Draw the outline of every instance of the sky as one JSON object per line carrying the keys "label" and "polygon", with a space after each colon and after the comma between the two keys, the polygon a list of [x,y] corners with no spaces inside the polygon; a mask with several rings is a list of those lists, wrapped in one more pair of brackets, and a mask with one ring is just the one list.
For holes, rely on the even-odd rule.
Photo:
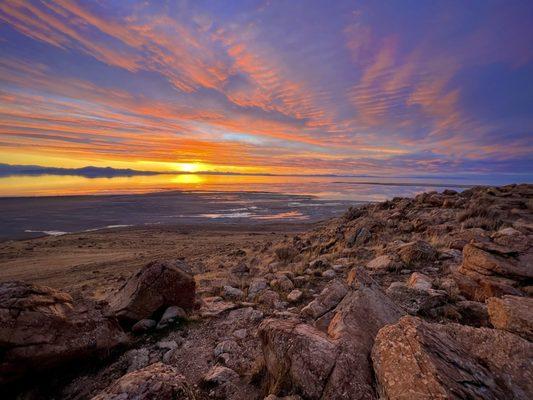
{"label": "sky", "polygon": [[448,0],[356,1],[281,0],[277,1],[142,1],[0,0],[0,162],[65,167],[92,165],[164,171],[212,171],[311,174],[531,174],[533,166],[533,1]]}

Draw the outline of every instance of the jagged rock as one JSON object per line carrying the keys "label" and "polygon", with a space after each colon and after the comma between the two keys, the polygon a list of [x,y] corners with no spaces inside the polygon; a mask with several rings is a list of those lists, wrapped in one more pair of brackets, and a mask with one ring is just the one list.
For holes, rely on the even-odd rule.
{"label": "jagged rock", "polygon": [[270,393],[277,393],[297,388],[307,399],[319,399],[331,371],[335,363],[336,353],[335,345],[329,339],[327,335],[306,324],[303,324],[293,320],[283,320],[267,319],[261,323],[259,330],[268,378],[267,386]]}
{"label": "jagged rock", "polygon": [[266,320],[260,325],[259,332],[262,343],[266,366],[269,392],[275,394],[297,392],[309,399],[363,399],[375,397],[372,382],[372,372],[369,359],[374,337],[378,330],[386,324],[395,322],[403,313],[395,304],[382,293],[378,286],[360,269],[352,283],[352,287],[344,296],[333,312],[333,317],[325,334],[317,328],[294,319],[288,320]]}
{"label": "jagged rock", "polygon": [[432,282],[430,277],[424,274],[418,272],[414,272],[410,277],[407,283],[408,288],[423,290],[428,290],[432,288]]}
{"label": "jagged rock", "polygon": [[262,278],[254,278],[251,282],[248,289],[248,300],[253,301],[256,296],[261,292],[264,290],[266,290],[268,285],[266,280]]}
{"label": "jagged rock", "polygon": [[186,381],[184,376],[180,374],[174,367],[161,363],[156,363],[147,367],[127,374],[117,380],[96,396],[92,400],[141,400],[164,399],[175,399],[192,400],[196,399],[193,391],[191,387]]}
{"label": "jagged rock", "polygon": [[339,280],[333,280],[327,285],[317,297],[301,310],[302,315],[312,317],[310,318],[316,319],[320,317],[337,306],[342,299],[348,292],[348,286],[343,282]]}
{"label": "jagged rock", "polygon": [[227,285],[223,287],[222,292],[222,296],[227,299],[234,300],[239,300],[243,298],[245,293],[241,290],[237,288]]}
{"label": "jagged rock", "polygon": [[369,359],[375,336],[382,326],[396,322],[404,313],[383,293],[379,287],[365,272],[362,268],[356,268],[352,273],[351,287],[355,289],[349,291],[336,308],[332,319],[327,331],[329,336],[337,345],[337,356],[335,365],[330,374],[329,378],[322,395],[324,399],[365,399],[374,397],[372,368]]}
{"label": "jagged rock", "polygon": [[401,259],[405,264],[410,265],[420,262],[428,261],[432,261],[436,259],[437,253],[435,249],[428,243],[419,239],[418,241],[408,243],[403,245],[399,248],[398,253]]}
{"label": "jagged rock", "polygon": [[379,273],[383,274],[390,271],[396,270],[401,268],[401,263],[395,260],[389,255],[381,255],[368,262],[366,266],[371,272],[375,273]]}
{"label": "jagged rock", "polygon": [[73,362],[79,363],[89,358],[108,354],[113,348],[127,343],[128,339],[115,319],[104,315],[104,309],[89,300],[74,302],[70,295],[48,287],[29,284],[16,281],[0,283],[0,384],[13,381],[33,372],[41,372]]}
{"label": "jagged rock", "polygon": [[195,301],[195,282],[192,276],[185,271],[186,267],[180,263],[161,262],[157,261],[148,264],[127,280],[117,293],[112,295],[109,300],[111,309],[120,320],[130,324],[142,319],[149,318],[157,311],[170,306],[179,306],[186,310],[194,307]]}
{"label": "jagged rock", "polygon": [[515,257],[513,252],[508,253],[498,245],[487,243],[474,242],[463,247],[463,262],[453,276],[459,288],[464,295],[473,300],[483,301],[490,297],[500,297],[507,294],[520,296],[523,293],[516,287],[520,281],[524,281],[533,277],[533,269],[528,261],[523,263]]}
{"label": "jagged rock", "polygon": [[292,290],[287,296],[287,301],[294,303],[298,302],[302,297],[303,296],[303,292],[301,290],[295,289],[296,290]]}
{"label": "jagged rock", "polygon": [[515,333],[533,342],[533,298],[510,296],[504,296],[501,298],[490,298],[486,301],[491,324],[496,328]]}
{"label": "jagged rock", "polygon": [[385,399],[411,400],[424,399],[477,399],[530,399],[533,395],[533,345],[527,341],[507,332],[484,328],[476,328],[455,324],[432,324],[424,322],[417,317],[403,317],[397,324],[386,326],[379,331],[372,352],[372,359],[381,397]]}
{"label": "jagged rock", "polygon": [[387,295],[397,304],[410,314],[415,315],[426,312],[445,303],[447,299],[446,292],[439,290],[428,289],[426,290],[418,289],[410,287],[402,282],[393,282],[386,291]]}
{"label": "jagged rock", "polygon": [[156,327],[157,323],[155,320],[149,319],[142,319],[136,323],[132,326],[131,331],[135,333],[144,333],[153,329]]}

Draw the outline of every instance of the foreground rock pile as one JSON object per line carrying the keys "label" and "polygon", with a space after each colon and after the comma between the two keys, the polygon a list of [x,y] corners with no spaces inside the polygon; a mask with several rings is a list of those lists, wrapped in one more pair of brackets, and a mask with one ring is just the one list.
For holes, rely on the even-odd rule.
{"label": "foreground rock pile", "polygon": [[[2,382],[11,392],[52,393],[54,398],[79,399],[288,399],[533,399],[533,185],[512,185],[498,188],[478,187],[459,193],[449,190],[421,194],[413,199],[401,198],[348,210],[345,215],[303,235],[282,238],[277,242],[239,251],[234,267],[221,266],[195,279],[185,262],[151,262],[128,280],[103,304],[77,299],[55,290],[16,282],[0,284],[0,349]],[[43,385],[28,389],[28,376],[33,372],[57,371],[73,361],[90,365],[90,359],[103,354],[109,356],[96,368],[78,369],[52,388]]]}

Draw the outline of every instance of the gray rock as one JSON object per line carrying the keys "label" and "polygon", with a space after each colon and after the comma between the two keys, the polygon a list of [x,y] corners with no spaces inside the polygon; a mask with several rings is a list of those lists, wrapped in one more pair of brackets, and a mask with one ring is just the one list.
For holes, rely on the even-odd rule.
{"label": "gray rock", "polygon": [[155,328],[157,324],[158,323],[154,320],[150,319],[142,319],[133,325],[131,330],[135,333],[143,333],[151,330]]}
{"label": "gray rock", "polygon": [[216,357],[224,353],[235,353],[239,351],[240,350],[240,346],[233,340],[226,340],[217,344],[214,350],[214,353],[215,357]]}
{"label": "gray rock", "polygon": [[296,290],[292,290],[287,296],[287,300],[291,303],[294,303],[299,301],[302,297],[303,293],[301,290],[295,289]]}
{"label": "gray rock", "polygon": [[222,296],[227,299],[234,300],[239,300],[243,298],[245,293],[241,290],[228,285],[226,285],[225,287],[224,285],[222,292]]}

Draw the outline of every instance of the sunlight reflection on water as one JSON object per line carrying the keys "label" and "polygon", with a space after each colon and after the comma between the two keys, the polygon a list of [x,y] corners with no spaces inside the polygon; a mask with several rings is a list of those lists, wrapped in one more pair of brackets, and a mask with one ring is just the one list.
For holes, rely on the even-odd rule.
{"label": "sunlight reflection on water", "polygon": [[[446,185],[461,191],[459,182],[443,181],[434,181],[427,179],[406,178],[402,180],[413,184],[408,186],[403,185],[399,179],[371,178],[272,176],[205,175],[197,174],[183,174],[171,175],[163,174],[139,176],[103,178],[89,178],[78,176],[57,176],[53,175],[31,176],[13,176],[0,178],[0,196],[45,196],[99,194],[126,194],[154,192],[168,190],[206,191],[219,192],[219,195],[213,194],[216,202],[225,201],[218,196],[223,192],[255,191],[316,196],[321,199],[379,201],[396,196],[410,196],[424,191],[442,190]],[[393,187],[386,184],[392,183]]]}

